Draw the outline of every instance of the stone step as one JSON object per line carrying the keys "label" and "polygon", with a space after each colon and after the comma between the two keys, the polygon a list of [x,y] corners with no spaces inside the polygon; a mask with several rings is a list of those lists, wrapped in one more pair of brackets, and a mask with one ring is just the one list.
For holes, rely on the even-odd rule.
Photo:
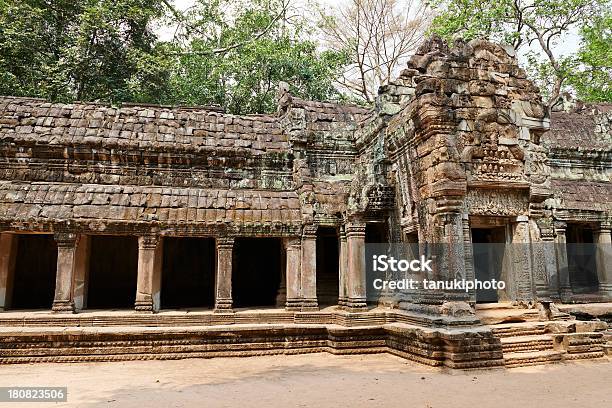
{"label": "stone step", "polygon": [[506,310],[515,308],[512,304],[511,302],[499,302],[497,303],[479,303],[475,305],[475,310],[478,311],[483,310],[502,309]]}
{"label": "stone step", "polygon": [[529,336],[542,335],[546,333],[546,325],[543,323],[517,323],[513,324],[507,324],[490,326],[491,329],[495,336],[500,338],[522,336]]}
{"label": "stone step", "polygon": [[564,351],[550,350],[546,350],[542,351],[516,352],[504,353],[505,367],[515,367],[531,365],[551,364],[561,362],[565,353]]}
{"label": "stone step", "polygon": [[553,350],[553,339],[548,335],[527,335],[525,336],[521,336],[505,337],[501,338],[502,348],[504,353],[520,351],[534,351]]}
{"label": "stone step", "polygon": [[505,324],[529,322],[538,322],[542,320],[542,317],[537,309],[522,309],[519,308],[515,309],[492,309],[476,310],[476,317],[480,320],[482,324],[491,325]]}

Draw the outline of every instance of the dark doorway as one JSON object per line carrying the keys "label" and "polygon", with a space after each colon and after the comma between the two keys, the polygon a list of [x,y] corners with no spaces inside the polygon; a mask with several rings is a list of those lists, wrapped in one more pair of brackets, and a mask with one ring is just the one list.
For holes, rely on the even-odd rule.
{"label": "dark doorway", "polygon": [[281,278],[281,241],[277,238],[239,238],[235,240],[233,261],[232,284],[233,303],[235,307],[275,306]]}
{"label": "dark doorway", "polygon": [[567,224],[567,248],[568,266],[571,286],[574,293],[593,293],[598,291],[599,285],[596,262],[596,246],[594,242],[594,229],[587,224]]}
{"label": "dark doorway", "polygon": [[[496,227],[494,228],[472,228],[471,231],[473,247],[473,254],[475,278],[480,281],[500,280],[503,266],[504,247],[506,239],[505,234],[505,227]],[[496,289],[485,289],[481,288],[476,290],[476,301],[479,303],[491,303],[498,302],[499,296]]]}
{"label": "dark doorway", "polygon": [[89,272],[89,280],[87,302],[87,308],[94,309],[134,308],[137,283],[138,251],[138,242],[137,237],[119,236],[91,236],[91,242]]}
{"label": "dark doorway", "polygon": [[57,263],[57,246],[52,235],[39,235],[35,234],[29,235],[18,235],[17,242],[17,251],[13,283],[12,300],[9,307],[13,309],[50,309],[54,298]]}
{"label": "dark doorway", "polygon": [[316,250],[316,275],[317,297],[320,306],[326,306],[338,304],[339,288],[339,241],[336,228],[330,227],[319,227],[317,231]]}
{"label": "dark doorway", "polygon": [[163,245],[163,260],[161,294],[161,307],[166,309],[171,308],[210,308],[214,307],[215,263],[215,241],[211,238],[165,238]]}
{"label": "dark doorway", "polygon": [[389,243],[389,233],[388,228],[386,222],[374,222],[366,224],[365,237],[365,243]]}

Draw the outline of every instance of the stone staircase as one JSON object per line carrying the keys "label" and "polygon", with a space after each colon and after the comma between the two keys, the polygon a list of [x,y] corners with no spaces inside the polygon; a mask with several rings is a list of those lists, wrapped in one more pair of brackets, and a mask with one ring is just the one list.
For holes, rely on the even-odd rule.
{"label": "stone staircase", "polygon": [[603,335],[603,338],[606,343],[603,346],[603,350],[605,355],[612,358],[612,327],[608,328],[607,332]]}
{"label": "stone staircase", "polygon": [[492,328],[494,335],[500,339],[502,346],[505,367],[513,367],[557,363],[563,361],[564,351],[554,349],[554,339],[547,331],[546,323],[540,322],[530,322],[528,323],[515,323],[496,325]]}
{"label": "stone staircase", "polygon": [[[605,322],[584,322],[564,319],[560,320],[538,321],[530,319],[516,323],[500,323],[489,325],[494,335],[499,338],[502,346],[504,365],[509,368],[514,367],[557,363],[571,360],[592,359],[603,358],[606,354],[611,355],[612,351],[612,330],[605,331]],[[529,313],[520,312],[524,317]]]}

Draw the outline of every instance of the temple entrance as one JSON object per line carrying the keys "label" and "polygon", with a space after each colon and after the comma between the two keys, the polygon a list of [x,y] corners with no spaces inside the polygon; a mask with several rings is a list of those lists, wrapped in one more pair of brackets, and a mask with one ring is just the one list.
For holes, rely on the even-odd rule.
{"label": "temple entrance", "polygon": [[232,279],[232,294],[234,307],[275,307],[281,280],[281,240],[277,238],[237,238],[234,245]]}
{"label": "temple entrance", "polygon": [[594,228],[587,224],[567,224],[567,253],[568,267],[571,287],[573,292],[577,294],[586,293],[594,293],[598,291],[599,285],[596,262],[596,254],[597,250],[594,238]]}
{"label": "temple entrance", "polygon": [[[473,252],[474,270],[475,278],[480,281],[490,281],[494,279],[498,281],[502,278],[503,262],[506,238],[506,226],[500,227],[476,228],[471,229]],[[476,299],[477,303],[494,303],[499,301],[499,295],[497,289],[487,289],[481,288],[476,290]]]}
{"label": "temple entrance", "polygon": [[161,307],[165,309],[172,308],[210,308],[214,307],[215,267],[215,241],[211,238],[164,238],[163,249],[163,259],[161,293]]}
{"label": "temple entrance", "polygon": [[91,236],[88,294],[86,308],[94,309],[133,308],[136,294],[138,258],[138,242],[137,237],[127,236]]}
{"label": "temple entrance", "polygon": [[57,263],[57,247],[53,235],[24,234],[17,236],[17,250],[13,280],[11,299],[7,306],[11,309],[50,309],[54,298]]}
{"label": "temple entrance", "polygon": [[326,306],[338,304],[339,288],[339,241],[336,228],[332,227],[319,227],[317,231],[316,250],[316,275],[317,297],[320,306]]}

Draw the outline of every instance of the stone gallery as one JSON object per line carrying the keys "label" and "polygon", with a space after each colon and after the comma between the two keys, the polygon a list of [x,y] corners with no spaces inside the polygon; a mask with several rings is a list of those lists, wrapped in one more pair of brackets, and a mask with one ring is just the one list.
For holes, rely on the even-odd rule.
{"label": "stone gallery", "polygon": [[[513,50],[485,41],[457,42],[453,47],[434,37],[423,44],[396,81],[380,88],[375,108],[307,101],[292,96],[285,83],[278,90],[278,113],[271,115],[233,116],[213,107],[181,107],[84,103],[60,104],[36,99],[0,97],[0,319],[0,363],[48,361],[90,361],[321,352],[342,353],[390,353],[429,365],[460,368],[508,366],[604,357],[610,350],[608,325],[612,298],[612,105],[559,102],[549,115],[537,89],[518,65]],[[500,290],[401,290],[371,296],[366,276],[366,246],[370,243],[415,243],[434,260],[422,277],[434,280],[497,279],[506,282]],[[478,262],[477,243],[504,245],[513,255]],[[425,244],[439,244],[438,250],[427,249]]]}

